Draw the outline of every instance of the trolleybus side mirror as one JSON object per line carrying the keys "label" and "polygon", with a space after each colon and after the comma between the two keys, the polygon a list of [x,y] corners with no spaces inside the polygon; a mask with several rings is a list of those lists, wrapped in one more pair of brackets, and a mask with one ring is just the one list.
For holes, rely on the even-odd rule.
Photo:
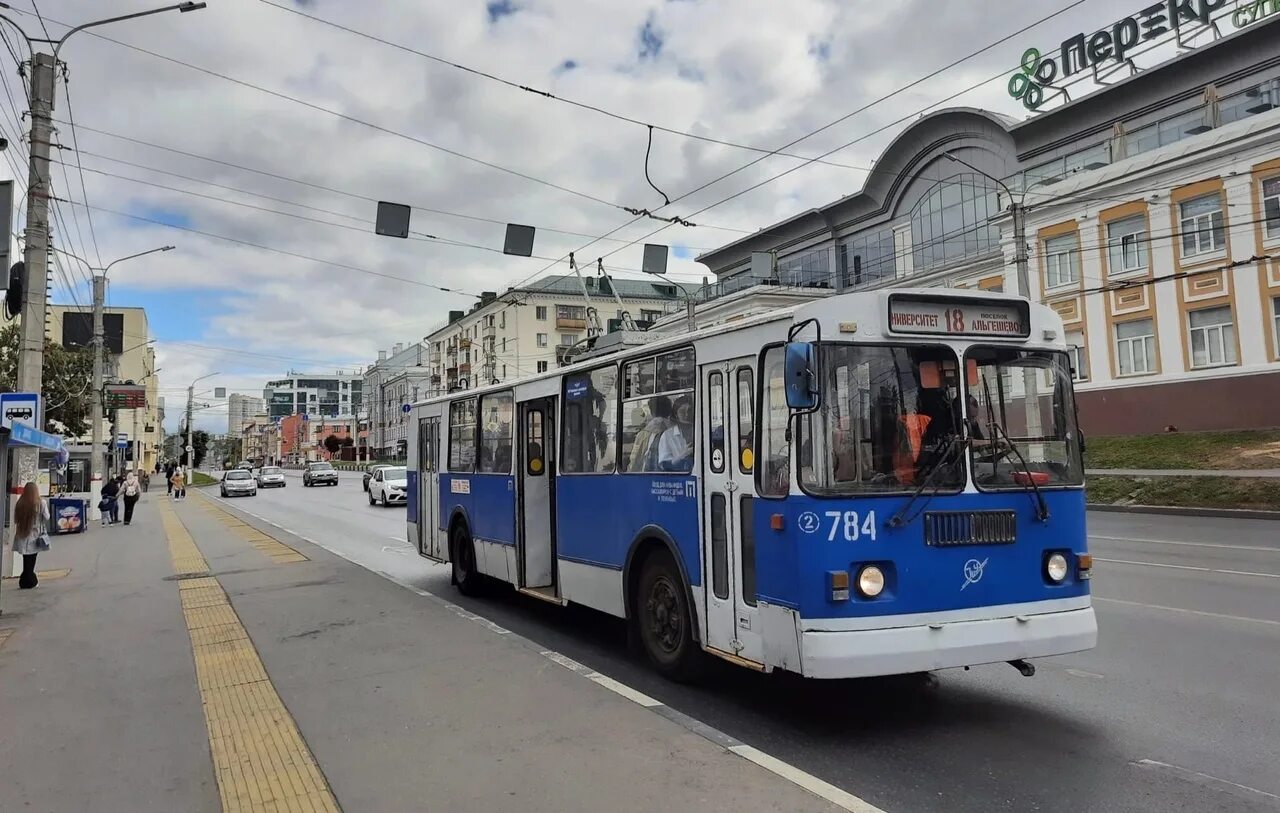
{"label": "trolleybus side mirror", "polygon": [[815,410],[818,404],[817,358],[815,345],[807,342],[787,342],[784,351],[784,370],[786,401],[789,408],[793,410]]}

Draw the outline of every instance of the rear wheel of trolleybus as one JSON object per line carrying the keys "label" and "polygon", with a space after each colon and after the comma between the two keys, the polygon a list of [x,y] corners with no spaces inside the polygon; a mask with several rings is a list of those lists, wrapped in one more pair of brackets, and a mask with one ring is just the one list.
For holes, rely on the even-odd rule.
{"label": "rear wheel of trolleybus", "polygon": [[645,558],[633,598],[632,618],[642,647],[655,668],[666,677],[681,682],[695,681],[702,673],[706,664],[706,656],[694,636],[692,613],[680,572],[666,550],[654,550]]}
{"label": "rear wheel of trolleybus", "polygon": [[480,594],[483,586],[484,576],[476,568],[475,546],[465,526],[459,522],[453,529],[451,536],[451,552],[452,578],[458,589],[464,596],[475,596]]}

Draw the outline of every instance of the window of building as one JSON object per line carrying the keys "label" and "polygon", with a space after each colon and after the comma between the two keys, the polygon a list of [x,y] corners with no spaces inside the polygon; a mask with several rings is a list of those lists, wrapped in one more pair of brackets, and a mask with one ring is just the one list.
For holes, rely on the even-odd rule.
{"label": "window of building", "polygon": [[1119,375],[1124,376],[1154,373],[1157,369],[1153,323],[1150,318],[1115,324],[1116,347]]}
{"label": "window of building", "polygon": [[884,229],[856,235],[841,243],[838,248],[837,258],[839,263],[842,289],[873,284],[884,279],[891,279],[896,275],[897,257],[893,229]]}
{"label": "window of building", "polygon": [[651,322],[656,322],[663,316],[662,311],[646,309],[640,309],[640,321]]}
{"label": "window of building", "polygon": [[779,281],[784,285],[800,287],[832,287],[829,252],[827,248],[823,248],[792,255],[778,260],[777,269]]}
{"label": "window of building", "polygon": [[450,405],[449,428],[449,471],[454,472],[470,472],[474,469],[476,434],[476,412],[477,404],[474,398],[453,401]]}
{"label": "window of building", "polygon": [[1107,223],[1109,260],[1109,273],[1113,275],[1138,271],[1148,268],[1146,219],[1144,215],[1136,215]]}
{"label": "window of building", "polygon": [[787,434],[791,413],[786,403],[784,385],[783,347],[779,346],[771,348],[765,352],[760,374],[761,404],[760,413],[759,466],[757,466],[757,489],[762,496],[775,497],[785,496],[790,490],[790,445]]}
{"label": "window of building", "polygon": [[1280,297],[1276,297],[1271,300],[1273,313],[1273,327],[1275,343],[1276,356],[1280,357]]}
{"label": "window of building", "polygon": [[503,364],[501,368],[502,370],[502,376],[504,380],[505,380],[508,374],[507,371],[507,365]]}
{"label": "window of building", "polygon": [[1065,334],[1068,347],[1068,355],[1070,359],[1073,381],[1084,381],[1089,379],[1088,353],[1087,347],[1083,333],[1078,331],[1070,331]]}
{"label": "window of building", "polygon": [[502,347],[503,352],[507,352],[507,338],[503,336],[501,348]]}
{"label": "window of building", "polygon": [[619,469],[628,472],[687,472],[691,470],[694,445],[694,351],[690,348],[630,362],[623,367],[622,433]]}
{"label": "window of building", "polygon": [[1237,364],[1237,356],[1233,321],[1230,305],[1193,311],[1188,314],[1188,327],[1190,336],[1192,368]]}
{"label": "window of building", "polygon": [[537,347],[548,347],[548,334],[544,333],[538,333],[536,337],[537,339]]}
{"label": "window of building", "polygon": [[1280,176],[1263,180],[1262,192],[1263,196],[1263,204],[1265,220],[1265,232],[1267,239],[1280,238]]}
{"label": "window of building", "polygon": [[543,306],[535,306],[535,316],[537,320],[547,320],[547,306]]}
{"label": "window of building", "polygon": [[559,342],[562,347],[568,347],[572,346],[578,342],[580,338],[580,334],[574,333],[561,333],[559,336],[560,342]]}
{"label": "window of building", "polygon": [[1074,233],[1053,238],[1043,241],[1046,260],[1046,288],[1054,288],[1077,283],[1080,276],[1078,242],[1078,235]]}
{"label": "window of building", "polygon": [[548,368],[548,361],[538,361],[536,364],[536,373],[543,373],[547,372]]}
{"label": "window of building", "polygon": [[510,473],[512,465],[514,398],[512,392],[508,391],[483,396],[480,401],[481,433],[478,467],[478,471],[490,473]]}
{"label": "window of building", "polygon": [[557,320],[586,320],[585,306],[571,305],[565,305],[557,304]]}
{"label": "window of building", "polygon": [[1191,199],[1180,204],[1180,229],[1183,255],[1189,257],[1213,253],[1225,248],[1225,229],[1221,195],[1216,192]]}
{"label": "window of building", "polygon": [[572,473],[613,471],[616,445],[617,409],[617,386],[618,370],[614,365],[567,376],[564,382],[565,420],[563,434],[562,472]]}
{"label": "window of building", "polygon": [[921,199],[912,212],[911,220],[914,266],[917,271],[995,249],[999,246],[999,229],[988,220],[999,212],[997,192],[982,175],[961,174],[942,181]]}

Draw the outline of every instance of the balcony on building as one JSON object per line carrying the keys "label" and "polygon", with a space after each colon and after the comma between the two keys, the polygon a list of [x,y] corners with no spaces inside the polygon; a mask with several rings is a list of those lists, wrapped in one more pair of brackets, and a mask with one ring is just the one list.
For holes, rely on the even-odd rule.
{"label": "balcony on building", "polygon": [[583,330],[587,327],[585,306],[571,305],[556,305],[556,325],[557,329],[574,330]]}

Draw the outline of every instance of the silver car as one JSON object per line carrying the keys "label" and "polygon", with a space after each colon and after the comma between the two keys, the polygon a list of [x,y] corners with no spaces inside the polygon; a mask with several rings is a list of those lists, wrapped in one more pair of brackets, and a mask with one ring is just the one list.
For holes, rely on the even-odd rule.
{"label": "silver car", "polygon": [[220,488],[221,496],[225,498],[236,495],[245,495],[254,496],[257,492],[257,483],[250,472],[241,469],[237,469],[226,472],[222,479]]}
{"label": "silver car", "polygon": [[284,471],[279,467],[269,466],[261,468],[256,477],[256,483],[259,488],[281,487],[282,488],[286,486]]}

